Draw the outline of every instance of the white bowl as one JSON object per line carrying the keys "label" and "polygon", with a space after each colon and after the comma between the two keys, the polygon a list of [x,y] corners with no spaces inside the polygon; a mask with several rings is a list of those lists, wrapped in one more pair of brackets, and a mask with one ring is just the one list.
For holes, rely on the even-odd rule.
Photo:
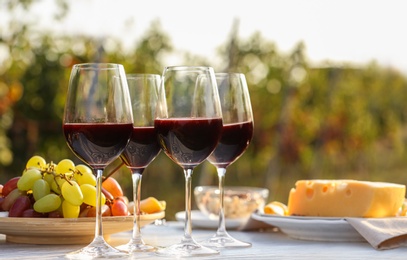
{"label": "white bowl", "polygon": [[[258,209],[262,209],[267,201],[269,193],[269,190],[265,188],[236,186],[226,186],[224,189],[224,208],[225,218],[233,219],[240,218],[249,218],[252,213]],[[200,211],[211,218],[218,218],[220,201],[218,186],[197,186],[194,190],[195,201]]]}

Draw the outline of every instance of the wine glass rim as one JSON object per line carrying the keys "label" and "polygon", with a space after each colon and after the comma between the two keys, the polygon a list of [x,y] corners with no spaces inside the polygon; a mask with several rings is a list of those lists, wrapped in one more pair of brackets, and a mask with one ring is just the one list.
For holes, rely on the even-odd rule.
{"label": "wine glass rim", "polygon": [[151,73],[128,73],[130,74],[126,74],[127,79],[128,78],[145,77],[160,78],[161,76],[162,75]]}
{"label": "wine glass rim", "polygon": [[229,75],[234,76],[244,76],[244,74],[239,72],[217,72],[216,71],[215,76],[225,76]]}
{"label": "wine glass rim", "polygon": [[78,63],[73,66],[73,68],[90,69],[112,69],[123,68],[123,66],[122,64],[110,63]]}
{"label": "wine glass rim", "polygon": [[213,72],[213,68],[210,66],[203,66],[199,65],[195,66],[181,65],[178,65],[174,66],[167,66],[166,65],[165,70],[212,70]]}

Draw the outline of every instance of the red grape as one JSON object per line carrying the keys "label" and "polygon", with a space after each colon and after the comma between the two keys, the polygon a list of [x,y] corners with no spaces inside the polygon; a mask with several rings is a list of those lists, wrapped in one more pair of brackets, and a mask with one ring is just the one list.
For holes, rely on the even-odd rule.
{"label": "red grape", "polygon": [[21,217],[34,218],[42,218],[48,216],[45,214],[43,214],[35,211],[34,209],[30,208],[31,209],[26,209],[23,213]]}
{"label": "red grape", "polygon": [[23,195],[23,193],[17,189],[14,189],[6,196],[2,204],[2,206],[3,210],[8,211],[9,211],[12,206],[19,196]]}
{"label": "red grape", "polygon": [[20,178],[20,176],[18,176],[11,179],[4,184],[2,191],[2,195],[5,197],[13,190],[17,188],[17,183]]}
{"label": "red grape", "polygon": [[63,218],[63,215],[61,211],[59,210],[54,210],[56,211],[49,212],[48,215],[49,218]]}
{"label": "red grape", "polygon": [[11,207],[9,211],[9,217],[20,217],[22,216],[24,211],[32,207],[31,202],[28,196],[19,196],[15,201]]}

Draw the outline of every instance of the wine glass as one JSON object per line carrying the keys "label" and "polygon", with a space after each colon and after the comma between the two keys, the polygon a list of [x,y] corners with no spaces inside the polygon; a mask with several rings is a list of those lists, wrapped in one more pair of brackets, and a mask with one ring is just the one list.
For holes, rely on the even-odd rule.
{"label": "wine glass", "polygon": [[240,241],[234,238],[228,234],[225,224],[224,203],[224,185],[226,170],[227,167],[238,159],[245,151],[249,145],[253,135],[253,119],[252,110],[248,88],[244,74],[238,73],[215,73],[222,107],[223,123],[222,136],[214,152],[208,157],[208,161],[217,168],[219,183],[219,200],[220,202],[218,227],[215,235],[202,243],[203,245],[217,248],[234,247],[248,247],[252,245],[246,242]]}
{"label": "wine glass", "polygon": [[104,240],[101,209],[101,187],[103,172],[106,166],[119,157],[128,143],[133,127],[133,119],[129,92],[124,69],[122,65],[109,63],[86,63],[74,65],[71,72],[63,120],[63,131],[68,145],[74,154],[91,167],[96,177],[96,215],[95,236],[92,242],[84,248],[68,254],[67,258],[81,258],[120,257],[128,254],[111,246]]}
{"label": "wine glass", "polygon": [[180,257],[195,256],[202,256],[220,254],[217,250],[202,246],[195,241],[192,236],[191,213],[191,185],[193,169],[207,159],[215,148],[220,138],[222,127],[222,114],[218,91],[213,69],[209,67],[197,66],[173,66],[164,68],[161,84],[155,122],[155,126],[160,144],[165,154],[177,164],[183,168],[185,179],[185,219],[184,234],[181,242],[168,247],[157,250],[156,254],[164,256]]}
{"label": "wine glass", "polygon": [[146,252],[155,250],[155,247],[145,244],[142,238],[140,228],[140,207],[141,185],[142,175],[145,169],[156,157],[159,153],[161,148],[157,140],[157,136],[154,127],[155,110],[158,96],[158,90],[161,77],[156,74],[128,74],[127,79],[132,105],[134,121],[133,131],[128,144],[121,156],[122,160],[130,170],[132,174],[133,188],[134,214],[134,223],[132,237],[128,243],[117,247],[130,253],[137,252]]}

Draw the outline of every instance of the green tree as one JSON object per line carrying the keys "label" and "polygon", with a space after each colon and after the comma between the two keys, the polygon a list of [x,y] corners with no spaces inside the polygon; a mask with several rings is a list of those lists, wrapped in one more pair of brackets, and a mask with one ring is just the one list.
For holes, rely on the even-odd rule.
{"label": "green tree", "polygon": [[[270,199],[287,201],[289,190],[298,179],[319,178],[348,178],[406,183],[404,172],[407,166],[406,153],[406,112],[404,98],[407,94],[407,79],[400,72],[372,63],[356,67],[351,64],[327,63],[315,67],[307,59],[305,43],[300,42],[289,52],[281,52],[274,42],[264,39],[260,33],[255,32],[246,39],[238,38],[238,21],[236,21],[229,36],[219,50],[220,63],[216,64],[193,53],[181,53],[183,64],[213,66],[216,71],[233,71],[245,73],[247,79],[252,102],[255,124],[254,136],[251,144],[243,156],[229,167],[225,185],[243,185],[267,187],[271,192]],[[62,135],[61,122],[70,70],[73,64],[87,62],[110,62],[123,64],[128,73],[161,73],[168,55],[174,54],[170,36],[162,29],[158,20],[153,22],[150,29],[138,40],[130,50],[125,50],[120,39],[107,38],[99,39],[79,35],[61,36],[40,30],[33,21],[22,22],[16,12],[23,13],[28,16],[31,6],[41,1],[27,0],[5,0],[0,3],[0,15],[7,11],[11,19],[7,25],[0,25],[0,50],[5,54],[0,66],[0,183],[12,177],[20,174],[28,158],[35,154],[56,162],[65,157],[79,161],[69,150]],[[183,196],[184,177],[181,169],[162,153],[151,164],[143,178],[143,196],[153,196],[167,201],[167,218],[172,219],[176,211],[183,210],[184,205]],[[217,184],[216,170],[207,162],[196,168],[193,184]],[[115,176],[130,194],[131,190],[130,172],[121,166]],[[56,23],[70,11],[66,0],[57,0]],[[119,159],[107,168],[111,171],[120,165]]]}

